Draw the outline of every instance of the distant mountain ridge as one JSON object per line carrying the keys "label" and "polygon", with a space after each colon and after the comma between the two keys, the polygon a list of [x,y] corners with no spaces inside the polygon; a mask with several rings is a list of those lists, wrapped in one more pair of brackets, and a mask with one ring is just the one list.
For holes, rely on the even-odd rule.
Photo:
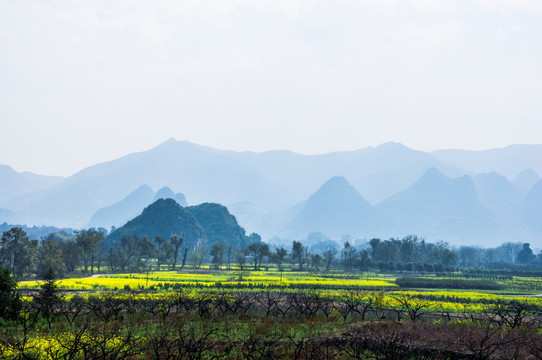
{"label": "distant mountain ridge", "polygon": [[307,200],[299,213],[285,225],[284,232],[291,236],[305,236],[309,233],[314,232],[320,232],[336,238],[348,233],[353,234],[378,234],[380,220],[373,209],[370,203],[362,197],[359,193],[344,177],[338,176],[330,179],[326,182],[313,194]]}
{"label": "distant mountain ridge", "polygon": [[394,195],[377,205],[378,209],[389,219],[397,224],[403,235],[416,234],[435,239],[444,239],[458,244],[481,243],[489,239],[506,238],[503,228],[496,217],[480,203],[474,182],[468,175],[452,179],[439,172],[436,168],[430,168],[422,177],[406,190]]}
{"label": "distant mountain ridge", "polygon": [[196,203],[208,201],[226,203],[248,199],[271,206],[283,203],[287,198],[282,189],[260,175],[253,169],[227,157],[222,152],[186,142],[169,140],[152,149],[144,152],[130,154],[119,159],[89,167],[69,177],[52,187],[36,193],[21,196],[6,203],[2,207],[16,211],[19,222],[32,223],[48,223],[62,225],[70,224],[76,227],[85,226],[96,211],[103,207],[111,205],[121,200],[142,184],[146,184],[152,188],[161,188],[165,186],[181,189]]}
{"label": "distant mountain ridge", "polygon": [[23,194],[45,189],[59,182],[65,178],[58,176],[50,176],[40,175],[28,172],[18,172],[9,166],[5,165],[0,165],[0,202],[8,200]]}
{"label": "distant mountain ridge", "polygon": [[[123,219],[127,219],[151,201],[142,189],[133,206],[127,197],[144,183],[153,190],[168,187],[181,190],[192,203],[219,203],[231,208],[240,224],[245,224],[247,231],[261,233],[266,239],[279,233],[288,233],[287,224],[295,225],[299,234],[308,229],[303,223],[312,224],[299,213],[310,197],[328,180],[337,176],[343,177],[370,206],[368,214],[357,218],[375,218],[361,227],[369,232],[371,227],[385,236],[397,234],[398,226],[405,223],[408,214],[403,218],[390,212],[384,217],[384,204],[389,199],[408,190],[422,197],[419,201],[428,209],[430,204],[421,191],[411,189],[432,167],[447,178],[456,179],[466,175],[474,179],[469,185],[465,179],[460,187],[465,194],[456,194],[456,200],[477,199],[472,206],[485,209],[489,214],[481,225],[492,223],[488,219],[498,219],[499,224],[515,224],[509,228],[518,230],[518,236],[534,239],[537,235],[523,228],[522,211],[525,197],[539,178],[541,172],[542,145],[515,146],[480,152],[468,152],[449,150],[428,153],[411,149],[399,143],[387,143],[377,147],[318,155],[303,155],[288,151],[270,151],[261,153],[225,151],[171,139],[149,150],[131,154],[115,160],[89,167],[42,190],[19,195],[0,202],[3,213],[16,223],[43,224],[79,228],[89,225],[103,226],[108,224],[103,219],[131,209]],[[425,234],[445,240],[457,238],[450,221],[435,218],[435,228]],[[327,206],[340,210],[352,206],[346,198],[356,199],[358,195],[338,196],[341,201],[328,199]],[[335,234],[343,233],[338,222],[326,230]],[[306,213],[318,214],[314,206],[308,206]],[[422,208],[410,207],[411,211],[427,211]],[[438,182],[436,186],[448,186],[446,181]],[[447,203],[430,205],[447,208]],[[437,196],[440,190],[427,188]],[[295,204],[300,204],[296,210],[291,210]],[[109,215],[100,219],[109,210]],[[317,226],[322,229],[323,222]]]}
{"label": "distant mountain ridge", "polygon": [[118,227],[123,225],[129,220],[136,216],[147,206],[159,199],[173,198],[180,206],[187,206],[186,199],[183,193],[175,193],[168,187],[164,187],[155,193],[148,185],[143,185],[138,188],[129,194],[123,199],[116,203],[98,210],[93,214],[87,227],[101,227],[110,228],[113,226]]}
{"label": "distant mountain ridge", "polygon": [[[305,237],[312,232],[319,232],[335,239],[341,239],[342,235],[349,235],[359,238],[386,237],[401,237],[413,234],[437,240],[443,240],[458,244],[483,244],[489,242],[504,242],[519,236],[529,240],[528,233],[514,219],[506,220],[492,212],[481,204],[473,178],[465,175],[455,178],[448,177],[435,168],[430,168],[416,182],[406,189],[373,206],[369,203],[342,177],[331,178],[304,202],[298,205],[297,213],[284,222],[279,233],[282,237],[293,238]],[[497,174],[496,178],[502,180]]]}
{"label": "distant mountain ridge", "polygon": [[122,200],[114,204],[101,208],[94,213],[91,218],[88,227],[98,227],[100,226],[108,229],[114,226],[118,227],[124,225],[129,220],[139,214],[142,209],[151,203],[155,195],[154,191],[148,185],[143,185],[138,188],[129,194]]}
{"label": "distant mountain ridge", "polygon": [[521,191],[522,195],[526,195],[530,191],[534,185],[540,178],[536,172],[532,168],[528,168],[519,173],[513,180],[512,183],[515,187]]}
{"label": "distant mountain ridge", "polygon": [[481,205],[483,205],[497,215],[506,217],[507,216],[513,216],[513,213],[517,211],[517,208],[523,196],[522,189],[512,183],[504,176],[494,172],[478,174],[473,178]]}
{"label": "distant mountain ridge", "polygon": [[538,174],[542,174],[542,162],[540,161],[542,153],[542,144],[535,144],[531,145],[512,145],[502,148],[478,151],[468,150],[440,150],[429,153],[436,158],[473,173],[488,173],[494,170],[510,179],[512,179],[525,169],[531,169]]}
{"label": "distant mountain ridge", "polygon": [[185,195],[182,193],[176,193],[168,187],[167,186],[158,190],[155,195],[152,201],[153,202],[157,201],[159,199],[165,199],[169,198],[173,199],[180,205],[184,207],[188,206]]}
{"label": "distant mountain ridge", "polygon": [[526,196],[521,205],[521,214],[523,222],[527,227],[538,234],[540,240],[542,237],[542,180],[539,180],[532,188]]}
{"label": "distant mountain ridge", "polygon": [[[261,153],[241,152],[227,152],[226,155],[255,169],[264,176],[271,179],[292,193],[297,194],[297,202],[310,195],[307,189],[316,188],[333,176],[342,176],[352,180],[353,186],[357,188],[360,193],[372,203],[378,202],[398,191],[403,190],[420,177],[427,168],[434,167],[451,176],[459,176],[466,172],[433,157],[427,153],[411,149],[399,143],[389,142],[373,148],[364,148],[352,151],[337,152],[319,155],[302,155],[287,151],[270,151]],[[394,176],[400,172],[402,176]]]}

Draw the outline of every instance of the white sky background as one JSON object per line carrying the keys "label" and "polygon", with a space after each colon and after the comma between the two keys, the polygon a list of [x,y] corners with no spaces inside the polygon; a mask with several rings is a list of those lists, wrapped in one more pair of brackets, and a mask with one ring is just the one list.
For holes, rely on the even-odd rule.
{"label": "white sky background", "polygon": [[355,0],[333,1],[286,0],[74,1],[52,1],[0,0],[0,164],[12,165],[16,170],[67,176],[87,166],[152,147],[171,137],[223,149],[260,151],[274,149],[289,149],[303,153],[319,153],[360,148],[394,140],[423,151],[446,148],[484,149],[518,143],[542,143],[542,0]]}

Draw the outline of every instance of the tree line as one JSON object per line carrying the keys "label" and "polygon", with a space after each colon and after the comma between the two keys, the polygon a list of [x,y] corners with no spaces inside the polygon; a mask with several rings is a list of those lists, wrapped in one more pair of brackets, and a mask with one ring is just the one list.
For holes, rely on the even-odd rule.
{"label": "tree line", "polygon": [[184,256],[181,254],[183,239],[177,236],[173,236],[169,239],[164,239],[158,236],[151,240],[134,236],[122,238],[116,246],[106,243],[106,233],[101,229],[84,229],[76,232],[73,239],[65,239],[54,233],[47,236],[40,241],[30,240],[25,232],[19,227],[15,227],[3,233],[0,243],[0,267],[6,267],[15,277],[20,278],[27,274],[35,274],[42,279],[50,269],[58,276],[75,273],[79,268],[84,274],[91,274],[102,271],[106,265],[109,271],[140,271],[146,269],[152,264],[157,264],[157,268],[163,265],[168,265],[174,268],[181,262],[185,266],[188,249],[184,248]]}
{"label": "tree line", "polygon": [[30,239],[20,227],[14,227],[2,233],[0,244],[0,267],[6,267],[18,280],[27,275],[35,275],[41,279],[50,268],[60,277],[77,272],[87,274],[103,272],[105,268],[110,272],[136,272],[164,269],[181,269],[188,265],[199,268],[206,263],[216,269],[238,269],[241,278],[244,271],[253,270],[274,266],[283,272],[286,268],[295,270],[326,271],[337,269],[348,271],[361,271],[376,270],[392,272],[444,272],[462,268],[497,267],[517,263],[534,266],[542,264],[542,255],[535,256],[527,243],[509,242],[494,248],[481,248],[470,246],[453,248],[445,242],[430,243],[416,236],[407,236],[401,239],[372,239],[361,248],[354,246],[347,240],[340,246],[332,241],[317,251],[312,251],[300,241],[293,240],[289,248],[273,246],[262,241],[258,234],[253,233],[249,236],[250,242],[247,247],[234,247],[224,239],[211,244],[199,243],[189,249],[180,237],[172,234],[171,238],[126,236],[114,243],[107,242],[105,229],[81,229],[71,237],[61,233],[51,233],[39,241]]}

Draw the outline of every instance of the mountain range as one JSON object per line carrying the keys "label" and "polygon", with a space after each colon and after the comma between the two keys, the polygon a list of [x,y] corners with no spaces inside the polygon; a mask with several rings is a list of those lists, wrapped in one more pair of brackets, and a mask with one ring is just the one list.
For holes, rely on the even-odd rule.
{"label": "mountain range", "polygon": [[[483,151],[446,150],[431,152],[418,151],[397,143],[387,143],[380,146],[318,155],[304,155],[289,151],[247,152],[226,151],[171,139],[154,148],[90,167],[66,178],[48,177],[11,171],[9,181],[0,178],[0,223],[43,224],[77,228],[93,226],[120,227],[156,200],[158,195],[153,189],[163,189],[160,198],[173,198],[180,204],[220,203],[226,206],[248,232],[259,232],[265,240],[273,236],[299,239],[316,230],[336,239],[346,234],[359,238],[402,236],[413,233],[434,240],[442,240],[457,244],[474,243],[488,245],[506,241],[540,241],[542,217],[539,175],[542,171],[542,145],[513,145],[505,148]],[[25,178],[32,178],[32,186],[22,187]]]}
{"label": "mountain range", "polygon": [[114,227],[119,227],[123,225],[129,220],[140,214],[143,209],[152,203],[159,199],[165,199],[170,198],[174,200],[181,206],[188,206],[184,194],[180,193],[175,193],[168,187],[164,187],[155,193],[148,185],[143,185],[130,193],[123,199],[116,203],[99,209],[93,214],[88,225],[90,227],[103,227],[107,228]]}
{"label": "mountain range", "polygon": [[9,166],[5,165],[0,165],[0,202],[8,200],[11,198],[27,193],[43,190],[63,180],[63,177],[53,176],[49,176],[39,175],[28,172],[23,172],[19,173]]}
{"label": "mountain range", "polygon": [[320,232],[334,238],[339,238],[346,233],[355,234],[364,234],[375,236],[383,231],[387,230],[385,224],[382,224],[382,216],[378,216],[369,202],[342,176],[337,176],[330,179],[304,202],[299,212],[284,224],[283,231],[286,236],[303,237],[312,232]]}

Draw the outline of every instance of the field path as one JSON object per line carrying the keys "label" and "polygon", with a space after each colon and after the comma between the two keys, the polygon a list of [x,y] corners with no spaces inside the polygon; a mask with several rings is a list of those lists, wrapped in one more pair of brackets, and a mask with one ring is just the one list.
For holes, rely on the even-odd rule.
{"label": "field path", "polygon": [[88,277],[82,278],[80,279],[89,279],[96,278],[104,276],[111,276],[115,274],[95,274]]}

